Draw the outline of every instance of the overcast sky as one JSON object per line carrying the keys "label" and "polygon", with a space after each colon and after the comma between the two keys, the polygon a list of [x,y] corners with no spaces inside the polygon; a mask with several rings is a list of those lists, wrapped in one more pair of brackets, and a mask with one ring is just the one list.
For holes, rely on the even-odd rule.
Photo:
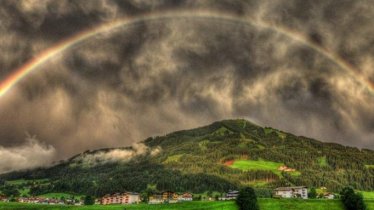
{"label": "overcast sky", "polygon": [[[177,0],[173,1],[125,0],[112,1],[100,0],[19,0],[0,0],[0,82],[13,72],[39,53],[53,46],[58,42],[86,29],[124,17],[141,17],[145,14],[161,13],[165,11],[208,11],[216,16],[221,14],[268,24],[271,28],[260,27],[261,24],[246,24],[241,21],[230,21],[213,18],[166,18],[142,21],[94,36],[68,49],[39,66],[0,98],[0,172],[47,164],[51,161],[66,158],[86,150],[107,147],[127,146],[151,136],[162,135],[172,131],[197,127],[219,120],[231,118],[244,118],[263,126],[270,126],[296,134],[315,138],[320,140],[374,149],[374,91],[370,86],[374,81],[374,0],[273,0],[239,1],[235,0],[209,1]],[[27,160],[29,165],[21,164]]]}

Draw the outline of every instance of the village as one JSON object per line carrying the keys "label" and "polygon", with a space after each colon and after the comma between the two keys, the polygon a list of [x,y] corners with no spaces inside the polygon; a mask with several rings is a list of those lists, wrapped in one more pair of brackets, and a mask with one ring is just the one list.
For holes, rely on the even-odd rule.
{"label": "village", "polygon": [[[151,204],[163,204],[185,202],[189,202],[197,200],[216,201],[224,201],[235,200],[239,194],[239,190],[230,190],[219,197],[207,197],[195,196],[191,193],[187,192],[182,193],[178,193],[171,191],[167,191],[152,194],[147,197],[142,197],[140,193],[134,192],[127,192],[108,194],[94,200],[94,204],[99,205],[113,205],[118,204],[122,205],[131,204],[138,204],[144,202]],[[0,202],[14,202],[35,204],[58,205],[84,205],[84,202],[82,198],[78,199],[73,198],[54,198],[32,197],[21,197],[12,200],[8,198],[0,196]],[[308,199],[308,188],[304,186],[295,186],[291,187],[280,187],[273,190],[272,198],[277,199]],[[335,199],[335,195],[333,193],[325,192],[316,197],[320,199]],[[321,187],[322,191],[327,188]]]}

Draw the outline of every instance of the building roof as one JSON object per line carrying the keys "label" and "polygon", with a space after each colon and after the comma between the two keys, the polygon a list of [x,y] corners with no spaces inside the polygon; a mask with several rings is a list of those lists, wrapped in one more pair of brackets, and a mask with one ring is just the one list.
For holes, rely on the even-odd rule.
{"label": "building roof", "polygon": [[139,193],[133,192],[126,192],[122,193],[115,193],[111,195],[109,194],[104,195],[103,198],[118,197],[118,196],[127,195],[139,195]]}
{"label": "building roof", "polygon": [[170,191],[163,191],[162,194],[166,193],[173,194],[176,192]]}
{"label": "building roof", "polygon": [[240,192],[236,190],[229,190],[228,194],[235,194]]}
{"label": "building roof", "polygon": [[135,192],[126,192],[122,194],[136,195],[139,195],[139,193]]}
{"label": "building roof", "polygon": [[185,193],[181,195],[183,196],[181,197],[186,198],[191,198],[194,196],[190,193]]}
{"label": "building roof", "polygon": [[304,186],[295,186],[293,187],[279,187],[274,190],[279,191],[287,191],[297,189],[304,189],[308,187]]}

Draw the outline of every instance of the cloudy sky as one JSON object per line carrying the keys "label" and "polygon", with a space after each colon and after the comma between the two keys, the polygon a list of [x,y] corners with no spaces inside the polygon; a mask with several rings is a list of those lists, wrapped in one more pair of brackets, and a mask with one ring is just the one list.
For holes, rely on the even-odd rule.
{"label": "cloudy sky", "polygon": [[[231,0],[169,0],[150,1],[146,0],[0,0],[0,85],[28,61],[61,42],[87,30],[123,19],[128,20],[128,24],[89,37],[69,47],[37,66],[0,98],[0,172],[47,164],[51,161],[66,158],[85,150],[109,147],[127,146],[151,136],[162,135],[175,130],[191,128],[230,118],[245,118],[263,126],[270,126],[300,135],[316,138],[320,140],[374,149],[374,4],[374,0],[260,0],[245,1]],[[181,18],[180,13],[188,14]]]}

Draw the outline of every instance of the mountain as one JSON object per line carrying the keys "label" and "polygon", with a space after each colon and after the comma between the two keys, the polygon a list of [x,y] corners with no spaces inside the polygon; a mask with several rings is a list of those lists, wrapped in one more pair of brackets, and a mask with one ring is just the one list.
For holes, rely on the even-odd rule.
{"label": "mountain", "polygon": [[332,191],[338,191],[343,187],[349,185],[361,190],[374,190],[374,151],[345,146],[333,143],[325,143],[309,138],[298,136],[269,127],[264,128],[245,120],[224,120],[200,128],[179,131],[163,136],[152,137],[130,147],[122,148],[111,148],[84,152],[50,167],[9,173],[1,175],[0,179],[7,180],[23,179],[30,180],[45,180],[41,182],[29,182],[30,193],[35,195],[50,192],[67,192],[100,196],[105,194],[127,190],[140,192],[151,186],[155,186],[159,190],[170,190],[180,192],[187,191],[198,193],[209,191],[223,192],[232,189],[236,189],[245,185],[251,185],[257,188],[271,189],[278,186],[303,185],[310,187],[326,187]]}

